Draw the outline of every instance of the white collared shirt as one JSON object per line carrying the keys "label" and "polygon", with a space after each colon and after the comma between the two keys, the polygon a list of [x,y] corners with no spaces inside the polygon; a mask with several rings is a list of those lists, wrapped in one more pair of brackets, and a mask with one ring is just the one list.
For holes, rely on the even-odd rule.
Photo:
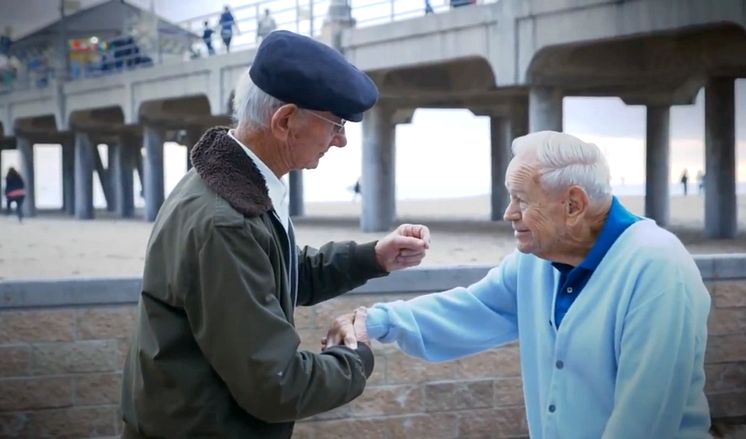
{"label": "white collared shirt", "polygon": [[244,151],[255,164],[263,177],[266,183],[270,199],[271,199],[274,208],[287,234],[289,226],[289,196],[288,189],[284,182],[275,175],[258,156],[234,136],[234,130],[229,130],[228,135],[241,146]]}

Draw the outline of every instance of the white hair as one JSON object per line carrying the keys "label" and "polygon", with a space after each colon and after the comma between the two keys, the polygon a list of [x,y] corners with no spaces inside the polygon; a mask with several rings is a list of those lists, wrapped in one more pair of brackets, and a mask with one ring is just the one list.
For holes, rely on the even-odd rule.
{"label": "white hair", "polygon": [[239,124],[246,122],[263,127],[268,127],[272,116],[285,102],[282,101],[266,93],[254,84],[247,69],[241,76],[236,87],[233,103],[233,117],[236,123]]}
{"label": "white hair", "polygon": [[592,202],[599,202],[607,200],[611,194],[609,165],[598,147],[594,144],[585,142],[573,136],[563,133],[551,131],[541,131],[517,138],[512,142],[512,151],[515,156],[533,152],[537,160],[539,167],[540,182],[545,189],[550,190],[564,189],[572,185],[578,185],[584,189]]}

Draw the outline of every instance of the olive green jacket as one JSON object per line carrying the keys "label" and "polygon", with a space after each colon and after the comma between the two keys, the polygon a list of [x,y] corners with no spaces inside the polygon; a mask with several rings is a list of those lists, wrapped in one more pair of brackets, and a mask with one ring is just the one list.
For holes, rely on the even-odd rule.
{"label": "olive green jacket", "polygon": [[356,351],[338,345],[321,353],[298,351],[300,341],[292,316],[296,305],[312,305],[336,296],[364,283],[367,279],[386,274],[376,262],[373,243],[358,245],[352,242],[330,243],[317,250],[307,247],[297,252],[298,279],[297,298],[290,287],[288,238],[272,207],[262,175],[240,146],[228,136],[226,128],[216,128],[207,132],[191,152],[194,169],[188,172],[161,207],[148,244],[136,329],[124,371],[121,407],[125,425],[124,437],[263,437],[291,437],[293,421],[338,407],[361,395],[373,367],[373,354],[364,344]]}

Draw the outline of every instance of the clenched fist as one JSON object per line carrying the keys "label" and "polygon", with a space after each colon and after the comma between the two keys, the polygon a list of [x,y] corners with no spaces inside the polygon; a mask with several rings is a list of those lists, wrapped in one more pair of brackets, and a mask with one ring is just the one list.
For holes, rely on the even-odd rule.
{"label": "clenched fist", "polygon": [[376,257],[379,265],[389,272],[419,265],[430,246],[430,232],[427,226],[422,225],[402,224],[395,230],[377,242],[375,249]]}

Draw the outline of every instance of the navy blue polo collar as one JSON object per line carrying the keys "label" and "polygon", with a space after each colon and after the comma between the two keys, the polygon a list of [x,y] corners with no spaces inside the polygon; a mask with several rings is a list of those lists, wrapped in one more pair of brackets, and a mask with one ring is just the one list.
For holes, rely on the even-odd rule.
{"label": "navy blue polo collar", "polygon": [[596,269],[605,255],[617,239],[626,229],[641,218],[630,212],[622,206],[617,197],[613,196],[610,208],[607,217],[594,245],[580,264],[579,267],[592,271]]}

